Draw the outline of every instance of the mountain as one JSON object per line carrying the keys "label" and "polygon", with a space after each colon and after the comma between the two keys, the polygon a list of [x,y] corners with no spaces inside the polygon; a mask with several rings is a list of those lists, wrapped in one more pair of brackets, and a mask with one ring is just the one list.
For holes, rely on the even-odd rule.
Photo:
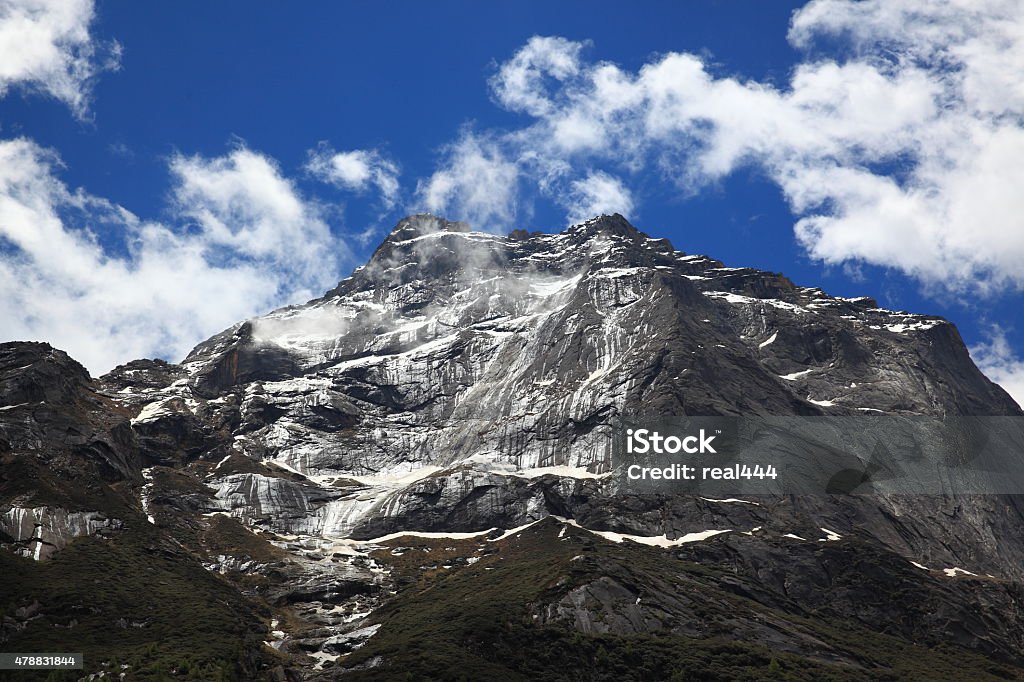
{"label": "mountain", "polygon": [[135,360],[96,380],[63,352],[35,343],[0,344],[0,514],[1,571],[15,577],[3,590],[0,647],[10,651],[75,640],[95,673],[113,648],[128,677],[157,680],[173,671],[203,679],[393,679],[397,674],[440,679],[1013,679],[1024,677],[1024,504],[1014,495],[776,495],[718,499],[668,490],[643,494],[623,486],[613,443],[621,424],[652,417],[1021,417],[1021,408],[976,369],[955,327],[941,318],[884,310],[869,298],[845,299],[795,284],[783,276],[676,251],[667,240],[649,238],[618,215],[595,218],[557,234],[473,232],[464,224],[419,214],[402,220],[363,266],[321,298],[240,323],[199,344],[180,364]]}

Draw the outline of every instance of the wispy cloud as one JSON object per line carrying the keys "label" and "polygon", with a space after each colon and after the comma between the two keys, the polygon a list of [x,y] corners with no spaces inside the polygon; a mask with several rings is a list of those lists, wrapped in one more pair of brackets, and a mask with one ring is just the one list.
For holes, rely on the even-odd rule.
{"label": "wispy cloud", "polygon": [[1004,388],[1019,405],[1024,406],[1024,360],[1014,352],[1008,341],[1004,330],[997,326],[991,329],[988,341],[975,346],[970,349],[972,357],[979,368],[992,380]]}
{"label": "wispy cloud", "polygon": [[443,161],[433,175],[417,185],[417,203],[428,211],[467,221],[478,229],[498,229],[510,226],[519,214],[519,182],[520,168],[515,161],[506,157],[503,142],[479,136],[471,131],[465,131],[459,140],[445,150]]}
{"label": "wispy cloud", "polygon": [[356,150],[337,152],[325,143],[310,152],[306,168],[316,178],[340,188],[358,193],[365,193],[372,189],[378,191],[384,211],[392,210],[399,198],[400,188],[398,177],[400,173],[398,165],[376,150]]}
{"label": "wispy cloud", "polygon": [[341,261],[349,264],[346,247],[331,233],[314,204],[304,199],[270,159],[244,147],[217,158],[176,156],[171,160],[175,219],[169,224],[143,221],[125,209],[80,190],[70,190],[59,178],[59,158],[28,139],[0,141],[0,308],[6,339],[42,339],[66,350],[97,374],[134,357],[166,356],[178,360],[197,342],[241,319],[317,295],[339,279]]}
{"label": "wispy cloud", "polygon": [[95,15],[93,0],[3,0],[0,4],[0,97],[13,87],[44,93],[64,102],[81,119],[88,115],[93,83],[99,73],[118,68],[121,49],[117,43],[96,40],[89,31]]}
{"label": "wispy cloud", "polygon": [[245,148],[239,148],[222,157],[174,156],[169,165],[174,179],[174,208],[178,216],[191,221],[200,228],[197,234],[212,258],[222,254],[225,260],[241,257],[259,260],[288,277],[289,281],[311,293],[325,270],[333,276],[337,271],[337,255],[330,230],[314,203],[305,200],[270,158]]}
{"label": "wispy cloud", "polygon": [[546,77],[562,81],[578,75],[580,68],[580,54],[583,44],[560,37],[537,37],[533,38],[508,61],[502,64],[498,72],[490,81],[491,88],[497,102],[507,109],[527,113],[537,117],[549,114],[556,107],[545,94],[544,82]]}
{"label": "wispy cloud", "polygon": [[619,179],[600,171],[588,174],[585,178],[571,182],[571,191],[564,197],[563,202],[568,212],[569,220],[573,222],[580,222],[596,215],[618,213],[628,215],[633,213],[634,206],[631,194]]}

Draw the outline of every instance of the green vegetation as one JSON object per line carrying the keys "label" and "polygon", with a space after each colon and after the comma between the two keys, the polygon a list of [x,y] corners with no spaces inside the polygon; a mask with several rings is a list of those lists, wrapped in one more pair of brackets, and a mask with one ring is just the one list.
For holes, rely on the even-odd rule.
{"label": "green vegetation", "polygon": [[47,506],[61,507],[69,511],[104,511],[113,518],[122,518],[133,511],[122,493],[129,483],[124,481],[111,485],[101,482],[89,464],[80,464],[81,471],[73,470],[69,467],[12,453],[0,454],[0,500],[19,500],[19,505],[28,507]]}
{"label": "green vegetation", "polygon": [[[719,587],[723,575],[712,566],[687,562],[668,552],[634,545],[613,545],[570,530],[568,539],[556,538],[556,525],[543,523],[505,541],[487,544],[484,549],[499,548],[471,565],[457,566],[454,555],[468,556],[485,543],[474,541],[400,539],[391,544],[409,547],[399,557],[386,550],[375,556],[393,564],[401,593],[371,617],[384,627],[363,647],[337,663],[348,668],[344,680],[687,680],[971,680],[1024,679],[1024,671],[958,649],[928,648],[846,622],[834,625],[827,620],[777,611]],[[574,589],[609,576],[619,583],[679,598],[706,630],[691,636],[672,632],[672,617],[665,612],[665,628],[651,632],[623,634],[583,634],[565,619],[539,624],[536,618]],[[805,634],[820,642],[820,651],[810,655],[766,647],[772,627]],[[758,623],[771,623],[763,638],[741,637],[739,627],[730,627],[737,614],[746,614]]]}
{"label": "green vegetation", "polygon": [[209,527],[202,535],[202,544],[209,555],[214,556],[221,554],[238,557],[246,556],[260,562],[268,562],[285,560],[289,557],[288,553],[256,535],[235,518],[222,515],[216,515],[208,518]]}
{"label": "green vegetation", "polygon": [[[1024,670],[949,645],[928,646],[890,632],[882,633],[826,608],[805,609],[796,602],[749,595],[725,562],[701,558],[716,555],[714,542],[672,551],[604,540],[548,520],[502,541],[399,538],[373,557],[391,565],[398,593],[370,617],[384,626],[363,647],[327,666],[321,677],[349,680],[686,680],[1024,680]],[[5,628],[5,651],[84,651],[89,672],[126,673],[126,680],[266,680],[271,667],[288,661],[262,645],[271,612],[252,597],[266,577],[238,575],[233,582],[208,571],[180,541],[210,557],[223,554],[264,562],[287,561],[288,555],[226,516],[189,519],[172,514],[160,515],[174,525],[154,527],[129,511],[126,529],[105,537],[80,538],[41,564],[0,551],[0,618],[11,617],[25,629]],[[858,595],[872,589],[870,566],[882,559],[835,544],[806,551],[831,552],[851,570],[834,574],[838,585],[855,588]],[[83,675],[78,671],[0,674],[0,680],[76,680]],[[916,583],[896,580],[900,592],[877,594],[877,599],[921,600]],[[644,603],[643,618],[657,620],[653,628],[622,626],[640,595]],[[158,468],[160,482],[190,492],[189,484]],[[275,614],[292,632],[304,626],[285,609]],[[573,625],[581,613],[593,626],[590,634]],[[24,608],[35,609],[39,618],[26,619]]]}
{"label": "green vegetation", "polygon": [[[263,647],[265,626],[257,607],[228,582],[204,569],[196,558],[184,551],[173,539],[138,519],[110,539],[92,537],[76,539],[49,561],[38,563],[0,551],[0,614],[9,615],[38,601],[41,617],[29,620],[23,630],[6,629],[5,651],[84,652],[87,672],[113,671],[115,664],[128,680],[255,680],[263,658],[274,655]],[[65,671],[39,674],[35,679],[77,679],[81,672]],[[24,672],[5,677],[0,672],[0,679],[27,679]]]}

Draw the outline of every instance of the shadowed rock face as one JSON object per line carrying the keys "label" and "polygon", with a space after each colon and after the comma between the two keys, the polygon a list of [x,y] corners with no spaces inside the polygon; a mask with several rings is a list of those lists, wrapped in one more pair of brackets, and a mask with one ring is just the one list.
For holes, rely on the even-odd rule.
{"label": "shadowed rock face", "polygon": [[[467,532],[514,528],[548,516],[566,517],[591,530],[670,540],[712,529],[757,533],[757,556],[744,559],[765,566],[795,558],[793,535],[816,543],[823,530],[869,543],[880,555],[933,568],[956,567],[1015,581],[1024,579],[1024,514],[1018,498],[780,497],[749,504],[676,495],[642,496],[622,494],[608,472],[612,429],[619,420],[654,415],[1022,415],[1019,407],[975,368],[955,327],[944,319],[880,309],[871,298],[840,299],[773,274],[676,251],[667,240],[651,239],[618,215],[598,217],[557,234],[516,232],[504,238],[428,215],[401,221],[365,264],[321,298],[241,323],[199,344],[181,364],[135,360],[94,381],[68,356],[43,344],[0,344],[0,454],[9,473],[0,473],[0,510],[11,518],[9,535],[24,546],[27,516],[74,520],[57,537],[118,529],[100,486],[114,486],[151,519],[156,507],[201,525],[200,515],[224,512],[255,528],[308,538],[374,538],[401,531]],[[621,586],[609,577],[568,593],[542,616],[553,621],[576,619],[587,633],[602,631],[590,618],[616,601]],[[58,481],[35,491],[23,476],[47,468],[55,482],[68,472],[95,490],[67,502]],[[637,607],[606,620],[628,630],[650,629],[651,614]],[[303,569],[302,589],[284,590],[288,604],[331,590]],[[749,572],[771,583],[779,576],[760,567]],[[300,579],[286,571],[274,575],[283,584]],[[818,596],[809,593],[798,598],[816,609]],[[68,512],[104,512],[100,517],[71,517]]]}
{"label": "shadowed rock face", "polygon": [[65,353],[42,343],[0,343],[0,453],[39,451],[39,463],[90,471],[109,482],[137,476],[138,466],[135,437],[124,411],[117,409],[108,398],[97,394],[87,371]]}

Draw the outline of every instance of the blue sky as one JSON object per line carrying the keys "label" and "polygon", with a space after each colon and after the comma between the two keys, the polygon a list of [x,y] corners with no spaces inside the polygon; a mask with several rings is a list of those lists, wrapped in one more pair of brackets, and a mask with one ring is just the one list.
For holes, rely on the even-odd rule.
{"label": "blue sky", "polygon": [[139,355],[179,358],[190,346],[240,318],[320,293],[361,263],[401,215],[426,209],[497,232],[519,227],[552,231],[594,211],[621,211],[641,229],[686,251],[784,273],[797,282],[840,295],[872,295],[885,307],[943,315],[955,321],[985,370],[1019,396],[1024,392],[1024,317],[1020,304],[1024,273],[1024,205],[1017,195],[1024,173],[1015,151],[1024,149],[1024,13],[1018,2],[978,2],[922,10],[909,1],[713,2],[636,4],[579,2],[431,3],[92,3],[86,0],[9,0],[0,7],[0,263],[0,314],[4,338],[40,338],[64,347],[97,373]]}

